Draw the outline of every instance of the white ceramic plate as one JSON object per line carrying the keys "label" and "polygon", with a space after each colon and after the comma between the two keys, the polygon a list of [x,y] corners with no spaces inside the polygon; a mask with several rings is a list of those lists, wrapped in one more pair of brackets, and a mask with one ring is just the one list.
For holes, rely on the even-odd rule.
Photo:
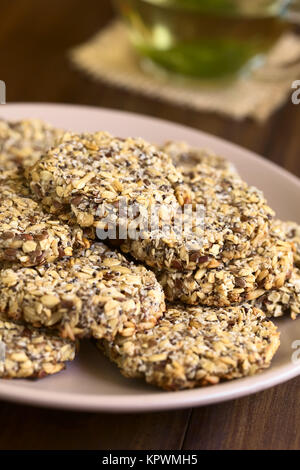
{"label": "white ceramic plate", "polygon": [[[80,353],[76,360],[61,374],[38,381],[17,380],[13,381],[0,380],[0,398],[29,404],[78,410],[111,411],[116,412],[141,411],[190,407],[210,404],[235,398],[260,391],[288,380],[300,374],[300,365],[292,362],[293,342],[300,339],[300,318],[294,322],[286,317],[277,322],[281,332],[281,346],[275,357],[271,368],[255,376],[205,388],[175,392],[163,392],[141,382],[122,377],[115,366],[105,358],[89,343],[82,344]],[[0,116],[11,120],[33,117],[44,119],[57,126],[79,131],[107,130],[118,136],[140,136],[152,142],[162,143],[166,140],[184,140],[196,146],[210,148],[231,160],[248,182],[264,190],[271,206],[276,209],[278,216],[286,220],[290,219],[300,222],[299,210],[300,188],[300,180],[277,166],[239,147],[198,131],[164,121],[123,112],[79,106],[39,104],[8,104],[0,106]]]}

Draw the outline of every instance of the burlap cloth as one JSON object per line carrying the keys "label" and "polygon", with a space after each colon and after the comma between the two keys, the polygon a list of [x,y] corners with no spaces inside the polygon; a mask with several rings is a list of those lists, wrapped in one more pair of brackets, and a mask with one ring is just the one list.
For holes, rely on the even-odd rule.
{"label": "burlap cloth", "polygon": [[300,77],[300,37],[293,33],[285,34],[270,52],[264,65],[247,76],[242,76],[232,81],[224,81],[212,84],[172,76],[162,72],[158,74],[147,73],[140,65],[137,55],[130,44],[125,26],[120,21],[115,21],[86,43],[77,47],[71,51],[71,59],[79,67],[95,78],[120,87],[133,90],[142,94],[181,105],[187,106],[196,110],[207,110],[225,114],[238,119],[251,117],[259,121],[266,120],[274,110],[278,108],[286,99],[290,99],[293,81]]}

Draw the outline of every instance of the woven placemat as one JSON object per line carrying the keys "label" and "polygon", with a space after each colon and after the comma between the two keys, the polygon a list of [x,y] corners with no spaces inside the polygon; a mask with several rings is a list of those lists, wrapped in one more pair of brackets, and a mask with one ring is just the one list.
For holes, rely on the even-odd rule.
{"label": "woven placemat", "polygon": [[207,110],[225,114],[238,119],[250,117],[262,122],[290,96],[293,81],[300,77],[300,37],[293,33],[288,33],[281,38],[269,54],[264,65],[246,77],[240,77],[233,81],[209,85],[193,80],[171,76],[162,72],[155,75],[148,73],[140,67],[138,57],[129,42],[126,27],[119,21],[115,21],[89,41],[71,51],[71,59],[79,67],[95,78],[146,95],[186,106],[198,110]]}

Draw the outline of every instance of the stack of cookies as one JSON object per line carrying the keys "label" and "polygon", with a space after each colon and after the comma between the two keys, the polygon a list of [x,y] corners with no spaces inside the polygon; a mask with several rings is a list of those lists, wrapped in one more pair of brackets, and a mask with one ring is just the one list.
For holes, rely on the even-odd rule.
{"label": "stack of cookies", "polygon": [[[21,377],[40,377],[58,372],[75,357],[81,338],[91,338],[108,357],[119,366],[124,376],[138,378],[168,390],[190,388],[254,374],[269,366],[279,344],[279,334],[270,317],[289,315],[295,319],[300,310],[300,228],[296,223],[279,221],[259,190],[246,184],[227,160],[205,151],[191,148],[186,144],[170,142],[159,148],[140,139],[114,137],[105,132],[75,134],[56,129],[38,120],[15,122],[0,121],[0,376],[8,378]],[[200,206],[203,216],[180,231],[178,221],[183,221]]]}

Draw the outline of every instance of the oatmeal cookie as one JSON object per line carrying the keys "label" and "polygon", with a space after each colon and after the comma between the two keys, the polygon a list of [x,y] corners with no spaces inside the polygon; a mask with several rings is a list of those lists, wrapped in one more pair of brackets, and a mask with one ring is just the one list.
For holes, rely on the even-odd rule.
{"label": "oatmeal cookie", "polygon": [[293,321],[300,313],[300,270],[296,267],[295,267],[290,278],[285,283],[282,287],[266,292],[260,297],[253,301],[254,306],[263,310],[268,317],[280,317],[286,314],[290,314]]}
{"label": "oatmeal cookie", "polygon": [[284,222],[280,220],[276,220],[274,223],[274,228],[273,230],[276,235],[281,237],[281,239],[289,241],[292,243],[294,251],[294,262],[297,267],[300,268],[300,226],[298,223],[290,221]]}
{"label": "oatmeal cookie", "polygon": [[49,262],[64,256],[71,256],[73,251],[73,247],[85,246],[88,242],[83,236],[82,229],[77,226],[73,227],[64,224],[45,213],[35,201],[27,197],[28,190],[24,184],[22,178],[17,178],[0,181],[0,262],[18,263],[24,266],[33,266]]}
{"label": "oatmeal cookie", "polygon": [[202,259],[202,265],[196,271],[174,272],[166,271],[158,273],[158,279],[164,288],[167,299],[171,301],[179,300],[185,303],[193,305],[200,304],[214,306],[227,306],[234,303],[253,300],[263,295],[265,291],[274,288],[280,288],[284,285],[285,281],[291,274],[293,267],[293,252],[289,242],[285,242],[277,238],[270,238],[248,258],[242,259],[235,259],[226,264],[209,256]]}
{"label": "oatmeal cookie", "polygon": [[[69,205],[80,226],[85,227],[95,226],[102,229],[112,222],[127,230],[122,249],[148,265],[161,269],[195,269],[202,256],[211,255],[219,259],[229,259],[246,256],[250,249],[261,244],[268,231],[270,220],[273,216],[273,212],[267,205],[261,192],[243,182],[238,176],[200,163],[195,170],[183,175],[172,164],[170,157],[141,139],[119,139],[103,132],[93,134],[66,134],[59,145],[51,150],[36,164],[31,173],[31,188],[50,211],[54,212],[65,205]],[[199,204],[205,208],[204,226],[196,221],[187,233],[178,233],[176,223],[182,206],[187,203]],[[130,208],[139,205],[138,214],[128,218],[118,218],[118,203],[124,199]],[[148,217],[154,206],[159,207],[159,222],[157,226],[149,228]],[[130,232],[129,222],[137,223],[138,219],[140,229],[139,234]]]}
{"label": "oatmeal cookie", "polygon": [[222,380],[227,380],[252,375],[264,368],[268,367],[279,345],[279,334],[277,329],[271,321],[266,321],[265,316],[260,310],[246,304],[245,305],[223,309],[216,309],[205,307],[198,307],[170,306],[165,314],[155,327],[145,332],[139,332],[130,338],[123,338],[119,336],[112,342],[99,343],[111,360],[117,364],[125,376],[135,378],[143,377],[147,382],[167,390],[177,390],[215,384]]}
{"label": "oatmeal cookie", "polygon": [[184,142],[169,141],[162,146],[161,150],[169,155],[171,158],[175,167],[180,167],[182,171],[186,171],[193,170],[195,166],[201,163],[204,163],[217,169],[223,170],[227,171],[231,173],[237,173],[235,166],[229,161],[223,157],[220,156],[209,150],[204,149],[200,148],[195,148]]}
{"label": "oatmeal cookie", "polygon": [[53,127],[49,124],[37,119],[31,119],[12,122],[0,119],[0,168],[8,170],[25,169],[34,165],[45,151],[52,146],[64,132]]}
{"label": "oatmeal cookie", "polygon": [[146,207],[155,202],[178,205],[173,188],[173,184],[180,184],[181,175],[172,164],[170,158],[160,152],[157,148],[141,139],[126,139],[116,138],[105,132],[100,132],[93,134],[65,134],[58,146],[50,150],[46,154],[35,166],[30,176],[32,189],[42,200],[43,204],[55,210],[55,204],[69,204],[77,217],[79,223],[85,227],[91,226],[101,219],[123,197],[128,204],[138,203]]}
{"label": "oatmeal cookie", "polygon": [[[164,238],[154,238],[151,245],[148,240],[128,240],[123,244],[123,249],[150,266],[159,270],[176,271],[194,270],[200,266],[207,257],[212,257],[216,260],[226,263],[233,259],[240,259],[249,256],[255,248],[260,247],[269,233],[274,213],[267,205],[262,193],[255,188],[249,186],[237,175],[231,172],[220,170],[203,163],[197,165],[192,171],[183,171],[184,182],[190,190],[190,195],[193,208],[202,208],[202,216],[196,221],[192,220],[191,230],[178,236],[171,231],[171,235]],[[180,217],[177,213],[176,220]]]}
{"label": "oatmeal cookie", "polygon": [[35,329],[29,326],[18,325],[11,322],[0,320],[0,378],[41,378],[59,372],[65,368],[65,362],[74,360],[76,349],[76,343],[59,337],[44,330]]}
{"label": "oatmeal cookie", "polygon": [[62,336],[71,338],[91,336],[110,339],[118,333],[124,336],[132,335],[136,329],[143,329],[152,328],[165,309],[163,292],[153,273],[142,266],[137,266],[127,260],[122,254],[110,250],[103,243],[98,243],[89,249],[71,258],[67,258],[35,268],[6,269],[0,272],[0,313],[8,319],[30,323],[36,326],[54,326],[59,329]]}

